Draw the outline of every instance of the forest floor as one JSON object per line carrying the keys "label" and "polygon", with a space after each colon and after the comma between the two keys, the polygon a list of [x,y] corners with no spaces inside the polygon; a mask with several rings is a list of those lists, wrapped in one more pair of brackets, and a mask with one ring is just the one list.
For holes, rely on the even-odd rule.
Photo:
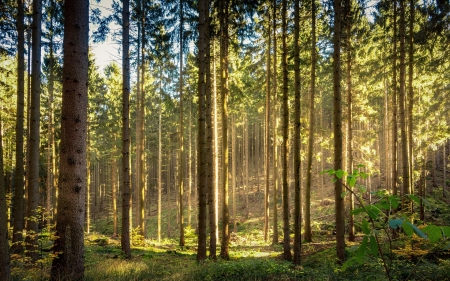
{"label": "forest floor", "polygon": [[[301,266],[295,266],[289,262],[283,261],[281,257],[283,245],[279,243],[274,245],[263,240],[263,207],[258,197],[262,195],[256,192],[250,196],[250,219],[245,219],[245,208],[238,208],[237,223],[237,233],[231,233],[230,250],[230,260],[207,260],[201,263],[196,262],[196,239],[195,229],[187,227],[185,232],[186,247],[178,246],[175,204],[169,214],[167,209],[163,209],[163,237],[167,237],[169,230],[172,238],[164,238],[159,244],[156,239],[156,217],[152,216],[147,220],[149,239],[144,239],[134,232],[132,259],[127,261],[122,254],[119,237],[112,235],[112,221],[105,219],[97,221],[94,231],[85,236],[85,280],[101,281],[106,280],[190,280],[194,281],[207,280],[382,280],[388,280],[380,257],[369,255],[358,264],[340,265],[336,257],[335,238],[333,234],[334,226],[334,204],[331,186],[327,186],[330,196],[321,198],[316,194],[312,203],[313,216],[313,243],[302,242]],[[442,239],[437,243],[432,244],[421,239],[400,234],[392,243],[392,248],[388,248],[388,243],[384,239],[383,248],[389,267],[392,280],[450,280],[450,241]],[[49,235],[41,234],[40,252],[42,258],[37,266],[25,265],[24,261],[18,257],[13,257],[13,280],[48,280],[51,262],[51,255],[49,251],[52,242]],[[439,226],[450,225],[450,203],[442,198],[442,188],[435,188],[427,198],[428,204],[426,221]],[[356,242],[346,242],[348,258],[352,256],[352,246],[361,245],[363,234],[358,232]],[[196,222],[195,218],[196,210],[192,210],[192,225]],[[281,220],[279,220],[280,241],[282,241]],[[356,222],[361,221],[361,217],[357,217]],[[220,241],[217,249],[220,254]],[[233,222],[229,229],[233,231]],[[320,193],[325,195],[327,189]],[[293,233],[290,240],[293,244]],[[357,231],[362,229],[357,226]]]}

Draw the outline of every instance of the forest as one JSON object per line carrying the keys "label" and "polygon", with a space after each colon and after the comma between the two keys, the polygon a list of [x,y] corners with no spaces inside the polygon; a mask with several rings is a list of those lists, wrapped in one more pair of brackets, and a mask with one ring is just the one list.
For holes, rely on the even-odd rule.
{"label": "forest", "polygon": [[[1,0],[0,11],[0,280],[338,280],[450,280],[450,150],[450,1],[441,0],[101,0]],[[99,45],[102,53],[114,52],[113,59],[107,61],[92,50]]]}

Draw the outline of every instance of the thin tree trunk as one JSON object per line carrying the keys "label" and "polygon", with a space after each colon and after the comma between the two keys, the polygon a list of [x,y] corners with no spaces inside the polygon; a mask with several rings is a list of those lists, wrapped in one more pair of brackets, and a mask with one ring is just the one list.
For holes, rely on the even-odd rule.
{"label": "thin tree trunk", "polygon": [[33,0],[33,7],[32,42],[33,63],[32,61],[32,76],[30,114],[30,119],[29,160],[27,169],[28,187],[27,216],[28,217],[27,226],[27,236],[25,240],[26,244],[27,256],[31,258],[34,263],[39,257],[37,249],[38,246],[37,241],[38,228],[39,186],[39,159],[40,137],[40,101],[41,67],[41,29],[42,7],[42,0]]}
{"label": "thin tree trunk", "polygon": [[207,185],[206,148],[206,109],[205,100],[207,88],[207,66],[207,58],[209,54],[209,1],[203,0],[199,0],[198,4],[199,10],[199,50],[198,55],[199,59],[198,78],[198,145],[197,157],[198,161],[197,167],[198,185],[198,200],[199,204],[198,217],[198,229],[199,233],[198,238],[197,261],[202,261],[206,259],[206,236],[207,195]]}
{"label": "thin tree trunk", "polygon": [[212,59],[213,65],[213,78],[212,76],[213,81],[214,117],[214,157],[214,191],[215,196],[214,200],[215,218],[215,238],[216,244],[219,239],[218,221],[219,211],[219,182],[220,178],[219,167],[219,147],[218,118],[217,93],[216,65],[216,57],[215,44],[215,40],[213,40],[213,61]]}
{"label": "thin tree trunk", "polygon": [[397,126],[397,0],[393,1],[393,60],[392,58],[393,66],[393,78],[392,83],[393,83],[392,106],[392,113],[393,111],[392,120],[392,132],[393,136],[392,145],[392,162],[391,166],[392,172],[392,182],[393,194],[396,195],[398,194],[397,178],[398,177],[397,160],[398,137]]}
{"label": "thin tree trunk", "polygon": [[277,244],[279,239],[278,234],[278,168],[277,145],[277,27],[276,20],[277,0],[273,0],[273,45],[274,51],[273,56],[274,60],[273,73],[273,112],[272,116],[273,122],[273,202],[273,231],[272,244]]}
{"label": "thin tree trunk", "polygon": [[25,69],[24,60],[24,46],[25,42],[24,35],[24,7],[23,0],[17,0],[18,7],[17,22],[18,41],[17,48],[18,63],[17,68],[18,72],[17,87],[17,109],[16,126],[15,130],[16,134],[16,143],[15,154],[16,162],[14,184],[14,216],[13,237],[11,251],[13,253],[19,253],[23,252],[23,247],[22,243],[23,239],[24,219],[24,155],[23,147],[24,143],[24,109],[25,105],[24,96],[24,73]]}
{"label": "thin tree trunk", "polygon": [[181,247],[185,246],[184,227],[184,180],[184,167],[185,161],[184,148],[183,115],[183,46],[183,27],[184,23],[183,14],[183,0],[180,0],[179,4],[180,6],[180,43],[180,63],[179,67],[180,71],[179,85],[180,101],[180,135],[179,139],[180,143],[180,149],[179,151],[180,155],[179,180],[178,178],[179,188],[179,194],[180,198],[179,203],[179,222],[180,238],[179,244]]}
{"label": "thin tree trunk", "polygon": [[[118,234],[118,225],[117,204],[117,196],[118,192],[117,190],[118,184],[117,165],[117,161],[115,157],[114,157],[112,161],[112,171],[111,175],[112,179],[112,199],[113,219],[113,232],[114,236]],[[114,151],[116,150],[115,148]]]}
{"label": "thin tree trunk", "polygon": [[269,233],[269,212],[270,180],[270,148],[269,150],[270,142],[270,106],[271,108],[270,99],[270,94],[271,62],[271,58],[270,54],[271,50],[271,38],[270,17],[269,8],[268,10],[268,27],[267,50],[267,66],[266,89],[266,101],[265,124],[265,186],[264,209],[264,241],[267,242]]}
{"label": "thin tree trunk", "polygon": [[446,151],[446,142],[448,141],[445,141],[443,145],[443,179],[443,198],[446,198],[446,184],[447,186],[446,180],[447,182],[446,175],[447,162]]}
{"label": "thin tree trunk", "polygon": [[161,219],[162,215],[162,90],[161,86],[162,74],[160,69],[160,77],[159,94],[158,117],[158,174],[157,178],[158,184],[158,201],[157,206],[158,204],[157,219],[158,223],[157,224],[157,235],[158,243],[162,242],[161,241],[161,233],[162,223]]}
{"label": "thin tree trunk", "polygon": [[[408,40],[409,42],[409,64],[408,66],[409,70],[408,72],[409,76],[408,83],[409,81],[408,89],[409,87],[408,107],[409,105],[408,112],[408,145],[409,143],[408,150],[409,154],[408,157],[409,161],[408,165],[409,169],[409,186],[408,193],[413,195],[413,172],[414,168],[413,149],[413,112],[414,98],[413,83],[414,61],[414,44],[413,40],[414,34],[414,30],[413,30],[415,18],[415,11],[414,0],[410,0],[410,9],[409,32]],[[412,201],[411,204],[411,210],[413,210],[412,207]]]}
{"label": "thin tree trunk", "polygon": [[282,0],[282,25],[283,51],[282,56],[283,78],[283,132],[282,155],[282,180],[283,202],[283,246],[284,252],[283,256],[285,260],[291,260],[292,258],[290,247],[290,234],[289,211],[289,194],[288,171],[288,131],[289,123],[288,100],[288,78],[287,45],[287,21],[286,17],[287,9],[287,0]]}
{"label": "thin tree trunk", "polygon": [[[333,105],[334,115],[334,171],[342,170],[342,118],[341,114],[342,110],[341,97],[341,87],[340,83],[341,77],[340,55],[341,47],[341,0],[334,0],[334,28],[333,43],[334,47],[333,60],[333,79],[334,101]],[[336,245],[337,255],[340,261],[344,263],[345,257],[345,241],[344,236],[345,232],[344,209],[344,203],[341,195],[343,190],[342,179],[337,179],[335,183],[335,209],[336,231]]]}
{"label": "thin tree trunk", "polygon": [[6,192],[3,164],[3,144],[2,135],[3,135],[1,115],[0,116],[0,280],[11,281],[10,259],[8,237],[7,213]]}
{"label": "thin tree trunk", "polygon": [[[299,40],[300,30],[300,1],[296,0],[294,4],[295,5],[294,10],[294,63],[295,79],[294,83],[295,87],[294,91],[295,93],[295,101],[294,106],[295,110],[294,129],[294,141],[293,139],[294,147],[294,188],[295,192],[294,221],[294,251],[293,260],[294,264],[299,265],[301,260],[301,222],[302,218],[301,205],[301,172],[300,168],[301,166],[300,135],[301,125],[300,121],[301,113],[301,107],[300,100],[301,96],[300,65],[300,44]],[[313,0],[312,3],[312,14],[313,38],[315,38],[315,1]],[[315,52],[315,43],[313,43],[312,51]]]}
{"label": "thin tree trunk", "polygon": [[122,111],[122,118],[123,122],[122,127],[122,204],[122,228],[121,247],[127,259],[131,258],[130,236],[130,212],[131,190],[130,163],[130,147],[131,145],[129,125],[130,119],[129,103],[130,87],[130,65],[129,42],[129,19],[130,15],[129,8],[129,0],[123,0],[122,23],[123,32],[122,35],[122,54],[123,52],[122,61],[123,74],[122,97],[122,102],[123,106]]}
{"label": "thin tree trunk", "polygon": [[229,208],[228,204],[229,198],[228,161],[228,109],[227,105],[228,95],[228,14],[229,4],[228,0],[220,0],[219,2],[220,40],[221,75],[221,102],[222,110],[221,108],[222,116],[222,178],[223,198],[222,221],[222,233],[221,252],[220,254],[222,258],[228,260],[229,258],[229,241],[230,237],[229,232]]}
{"label": "thin tree trunk", "polygon": [[[347,86],[347,112],[348,116],[347,123],[348,137],[347,148],[348,152],[347,165],[347,172],[352,174],[353,168],[353,133],[352,122],[353,118],[352,99],[352,82],[351,78],[352,62],[352,43],[352,21],[351,0],[346,0],[346,18],[347,48],[346,46],[347,54],[346,82]],[[349,215],[348,220],[348,225],[349,241],[355,241],[355,236],[354,217],[353,213],[354,205],[354,199],[353,194],[351,191],[349,195],[348,210]]]}
{"label": "thin tree trunk", "polygon": [[404,0],[400,0],[400,28],[399,32],[400,38],[400,87],[399,104],[400,126],[401,137],[402,157],[402,194],[405,195],[410,193],[409,178],[409,170],[408,147],[408,143],[406,131],[406,112],[405,108],[406,100],[406,85],[405,80],[406,76],[405,57],[405,5]]}
{"label": "thin tree trunk", "polygon": [[232,145],[232,157],[231,155],[232,161],[232,171],[231,175],[232,181],[232,193],[233,203],[232,207],[233,213],[233,233],[237,233],[236,209],[237,205],[236,198],[236,181],[237,175],[236,171],[237,159],[236,134],[236,126],[235,117],[236,116],[232,115],[231,125],[232,135],[232,141],[231,139]]}
{"label": "thin tree trunk", "polygon": [[244,184],[245,200],[245,204],[246,214],[245,216],[247,220],[249,217],[249,199],[248,195],[249,183],[249,150],[248,121],[247,117],[245,114],[244,125],[244,134],[243,138],[244,144],[244,166],[245,166],[244,170],[245,186]]}

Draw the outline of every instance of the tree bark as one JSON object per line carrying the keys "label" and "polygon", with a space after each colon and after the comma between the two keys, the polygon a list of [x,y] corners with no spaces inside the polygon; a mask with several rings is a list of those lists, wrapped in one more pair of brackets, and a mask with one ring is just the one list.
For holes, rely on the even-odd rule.
{"label": "tree bark", "polygon": [[26,244],[27,255],[34,263],[39,257],[37,249],[38,246],[37,241],[39,215],[37,211],[39,206],[39,164],[40,130],[40,100],[41,68],[41,29],[42,7],[42,0],[33,0],[33,7],[32,40],[32,52],[33,56],[32,69],[31,101],[30,108],[30,124],[29,155],[27,171],[28,187],[27,215],[28,219],[26,225],[27,235],[25,240]]}
{"label": "tree bark", "polygon": [[14,216],[13,237],[11,251],[13,253],[19,253],[23,252],[23,236],[22,232],[24,228],[24,153],[23,149],[24,141],[24,109],[25,105],[24,96],[24,73],[25,69],[24,58],[24,46],[25,42],[24,35],[24,7],[23,0],[18,0],[17,3],[18,7],[17,20],[17,24],[18,40],[17,49],[18,63],[17,67],[18,71],[17,88],[17,101],[16,134],[16,149],[15,154],[16,162],[14,184]]}
{"label": "tree bark", "polygon": [[3,156],[2,125],[1,114],[0,117],[0,280],[11,281],[10,255],[9,250],[8,233],[7,214],[6,191],[3,164]]}
{"label": "tree bark", "polygon": [[53,251],[56,256],[53,260],[51,271],[51,280],[67,279],[74,280],[84,280],[84,230],[85,208],[85,196],[87,180],[87,144],[88,71],[88,42],[89,20],[89,2],[67,0],[65,4],[64,12],[65,18],[63,82],[62,110],[61,115],[60,172],[58,206],[56,229],[56,239],[54,243]]}
{"label": "tree bark", "polygon": [[278,168],[277,145],[277,25],[276,20],[277,0],[273,0],[273,45],[274,51],[273,56],[274,60],[273,73],[273,112],[272,116],[273,122],[273,203],[273,231],[272,244],[277,244],[279,239],[278,230]]}
{"label": "tree bark", "polygon": [[270,94],[271,62],[271,54],[270,56],[271,48],[271,38],[270,17],[269,8],[268,10],[268,24],[267,53],[267,66],[266,89],[266,101],[265,124],[265,186],[264,209],[264,241],[267,242],[269,234],[269,212],[270,180],[270,148],[269,150],[270,142],[270,106],[271,108],[270,99]]}
{"label": "tree bark", "polygon": [[392,101],[392,132],[393,136],[392,145],[392,161],[391,165],[392,173],[392,184],[393,194],[396,195],[398,194],[397,178],[398,176],[397,164],[398,160],[398,148],[397,150],[398,145],[397,112],[397,0],[393,2],[393,49],[393,57],[392,61],[393,65],[393,77],[392,82],[393,86]]}
{"label": "tree bark", "polygon": [[283,247],[284,251],[283,256],[285,260],[291,260],[292,258],[290,247],[290,238],[289,207],[289,194],[288,171],[288,131],[289,123],[288,100],[288,73],[287,50],[287,21],[286,17],[287,9],[287,0],[282,0],[282,25],[283,51],[282,56],[283,78],[283,132],[282,155],[282,163],[283,209]]}
{"label": "tree bark", "polygon": [[130,15],[129,8],[129,0],[123,0],[122,21],[122,62],[123,74],[122,97],[122,102],[123,106],[122,111],[122,122],[123,120],[122,129],[122,228],[121,247],[127,259],[131,259],[130,224],[131,187],[130,164],[130,149],[131,143],[129,126],[130,120],[130,70],[129,37],[129,19]]}
{"label": "tree bark", "polygon": [[[340,54],[341,48],[341,8],[342,0],[334,0],[334,28],[333,43],[334,47],[333,58],[333,94],[334,101],[333,105],[334,125],[334,171],[342,170],[342,154],[343,156],[342,147],[342,117],[341,84],[340,86],[341,78]],[[335,186],[335,209],[336,231],[336,244],[337,256],[341,262],[345,262],[345,241],[344,236],[345,232],[344,209],[344,201],[342,196],[343,186],[342,179],[336,179]]]}
{"label": "tree bark", "polygon": [[199,233],[198,238],[197,261],[202,261],[206,259],[206,236],[207,193],[207,184],[206,139],[206,107],[205,100],[207,88],[207,66],[207,58],[209,54],[209,1],[203,0],[199,0],[198,4],[199,12],[199,50],[198,55],[199,59],[198,78],[198,144],[197,166],[199,211],[198,209],[198,229]]}
{"label": "tree bark", "polygon": [[228,108],[227,104],[228,96],[228,18],[229,0],[220,0],[219,2],[220,40],[221,82],[221,90],[222,132],[222,179],[223,197],[222,220],[222,231],[221,252],[220,254],[222,258],[228,260],[229,258],[229,241],[230,237],[229,232],[229,208],[228,204],[229,198],[228,161]]}
{"label": "tree bark", "polygon": [[[299,40],[300,30],[300,1],[296,0],[294,4],[294,50],[294,63],[295,79],[294,83],[295,87],[294,91],[295,95],[295,100],[294,105],[295,111],[294,130],[294,141],[293,139],[294,147],[294,188],[295,192],[294,221],[294,251],[293,260],[294,264],[299,265],[301,260],[301,223],[302,219],[301,208],[301,171],[300,169],[301,165],[300,136],[301,125],[300,121],[301,113],[301,106],[300,102],[301,94],[300,65],[300,44]],[[315,0],[312,0],[312,16],[313,38],[315,38]],[[315,41],[312,45],[312,49],[315,53]]]}

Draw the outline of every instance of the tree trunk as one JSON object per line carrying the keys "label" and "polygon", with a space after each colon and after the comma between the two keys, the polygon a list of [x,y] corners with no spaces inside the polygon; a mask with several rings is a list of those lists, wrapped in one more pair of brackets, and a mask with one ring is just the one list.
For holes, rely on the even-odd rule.
{"label": "tree trunk", "polygon": [[[414,168],[413,149],[413,116],[414,94],[413,87],[414,55],[414,47],[413,43],[414,33],[413,26],[414,28],[415,15],[415,11],[414,0],[410,0],[410,9],[409,32],[408,40],[409,42],[409,62],[408,67],[409,69],[408,73],[409,77],[408,82],[409,82],[408,89],[409,94],[408,101],[408,122],[408,145],[408,153],[409,153],[408,157],[409,161],[408,165],[409,169],[409,185],[408,194],[414,194],[413,185],[413,172]],[[411,211],[412,209],[412,201],[411,203]]]}
{"label": "tree trunk", "polygon": [[211,43],[213,44],[213,77],[212,76],[213,82],[214,118],[214,157],[213,155],[214,163],[214,192],[215,196],[214,200],[215,218],[215,238],[216,244],[219,239],[218,223],[219,209],[219,182],[220,178],[219,167],[219,141],[218,122],[218,118],[217,93],[216,65],[215,62],[216,61],[215,40]]}
{"label": "tree trunk", "polygon": [[2,133],[3,135],[2,125],[1,114],[0,117],[0,280],[4,280],[7,281],[11,280],[10,261],[9,246],[8,239],[7,210],[6,195],[6,191],[3,164],[3,148]]}
{"label": "tree trunk", "polygon": [[197,167],[198,171],[198,200],[199,204],[198,217],[198,229],[199,233],[198,238],[197,261],[202,261],[206,259],[206,236],[207,194],[207,186],[206,137],[206,109],[205,100],[207,88],[207,66],[207,58],[209,55],[209,1],[203,0],[199,0],[198,4],[199,12],[199,50],[198,55],[199,59],[198,80],[198,145],[197,157],[198,161]]}
{"label": "tree trunk", "polygon": [[401,136],[402,158],[402,194],[405,195],[410,193],[409,178],[409,170],[408,147],[408,143],[406,131],[406,118],[405,113],[406,95],[406,85],[405,80],[406,76],[405,57],[405,5],[404,0],[400,0],[400,24],[399,28],[400,42],[400,85],[399,106],[400,128]]}
{"label": "tree trunk", "polygon": [[[346,168],[348,173],[352,173],[353,169],[353,134],[352,121],[353,117],[352,115],[353,111],[352,106],[352,82],[351,78],[352,62],[352,50],[351,52],[352,44],[351,45],[352,37],[352,19],[351,2],[350,0],[346,0],[346,26],[347,44],[346,48],[347,54],[346,80],[347,88],[347,111],[348,117],[347,121],[348,139],[347,145],[348,155],[347,166]],[[349,241],[355,241],[355,236],[354,217],[353,213],[354,205],[354,198],[353,193],[350,192],[348,196],[349,196],[348,207],[348,225]]]}
{"label": "tree trunk", "polygon": [[393,60],[392,58],[393,66],[393,77],[392,82],[393,86],[392,103],[392,132],[393,136],[392,143],[392,161],[391,165],[392,173],[392,184],[393,194],[396,195],[398,194],[398,188],[397,183],[398,171],[397,167],[398,141],[397,116],[397,54],[397,0],[393,1]]}
{"label": "tree trunk", "polygon": [[221,90],[222,132],[222,178],[223,198],[222,221],[222,233],[221,252],[220,254],[222,258],[228,260],[229,258],[229,205],[228,207],[229,196],[228,187],[229,189],[228,170],[228,113],[227,101],[228,99],[228,27],[229,0],[220,0],[219,3],[220,39],[220,50],[221,72]]}
{"label": "tree trunk", "polygon": [[17,21],[18,43],[17,48],[18,63],[17,67],[18,71],[17,88],[17,106],[16,129],[16,149],[15,153],[16,162],[14,184],[14,217],[13,238],[11,250],[12,253],[19,253],[23,252],[23,236],[22,232],[24,228],[24,153],[23,149],[24,141],[24,108],[25,104],[24,97],[24,73],[25,69],[24,60],[24,28],[24,7],[23,0],[17,0],[18,8]]}
{"label": "tree trunk", "polygon": [[41,73],[41,29],[42,7],[42,0],[33,0],[33,7],[32,40],[32,52],[33,56],[32,69],[31,101],[30,108],[30,122],[29,157],[27,170],[28,186],[27,217],[28,217],[27,226],[26,248],[28,257],[34,262],[39,258],[37,240],[39,216],[38,212],[39,202],[39,165],[40,131],[40,95]]}
{"label": "tree trunk", "polygon": [[180,135],[179,139],[180,143],[179,148],[180,158],[179,177],[178,181],[179,185],[179,194],[180,198],[179,203],[179,222],[180,238],[179,244],[181,247],[185,246],[184,229],[184,173],[185,166],[184,165],[185,161],[184,160],[185,157],[184,152],[183,112],[183,45],[183,26],[184,22],[183,15],[183,0],[180,0],[179,4],[180,6],[180,63],[179,67],[180,71],[179,85],[180,101]]}
{"label": "tree trunk", "polygon": [[122,35],[122,54],[123,52],[122,61],[123,74],[122,97],[122,102],[123,106],[122,111],[122,118],[123,122],[122,127],[122,202],[122,229],[121,246],[126,258],[131,259],[130,234],[130,212],[131,190],[130,163],[130,147],[131,145],[129,125],[130,121],[130,113],[129,109],[130,105],[130,65],[129,42],[129,19],[130,15],[129,8],[129,0],[123,0],[122,23],[123,32]]}
{"label": "tree trunk", "polygon": [[269,205],[270,183],[270,148],[269,150],[270,142],[270,106],[271,108],[270,99],[270,94],[271,62],[271,54],[270,56],[271,48],[271,38],[270,17],[269,8],[268,10],[268,24],[267,53],[267,66],[266,89],[266,101],[265,124],[265,186],[264,209],[264,241],[267,242],[269,233]]}
{"label": "tree trunk", "polygon": [[[158,188],[157,217],[157,237],[159,244],[161,241],[161,233],[162,223],[161,219],[162,215],[162,90],[161,85],[162,77],[160,77],[159,94],[158,117],[158,171],[157,182]],[[160,73],[161,75],[161,70]]]}
{"label": "tree trunk", "polygon": [[287,22],[286,18],[287,8],[287,0],[282,0],[282,25],[283,51],[282,56],[283,78],[283,132],[282,155],[282,180],[283,202],[283,246],[284,252],[283,256],[285,260],[291,260],[292,258],[290,247],[290,234],[289,211],[289,194],[288,171],[288,131],[289,123],[288,100],[288,73],[287,50]]}
{"label": "tree trunk", "polygon": [[245,216],[247,220],[249,217],[249,199],[248,195],[249,183],[249,145],[248,126],[248,122],[247,115],[245,115],[244,124],[244,134],[243,138],[244,144],[244,176],[245,182],[244,186],[245,198],[245,207],[246,211]]}
{"label": "tree trunk", "polygon": [[236,199],[236,181],[237,175],[236,171],[237,159],[236,135],[236,133],[237,125],[236,127],[235,115],[232,115],[231,125],[232,135],[232,141],[231,139],[232,147],[232,157],[231,155],[232,163],[232,171],[231,175],[232,181],[232,195],[233,203],[232,207],[233,213],[233,232],[235,233],[237,232],[236,211],[237,204]]}
{"label": "tree trunk", "polygon": [[[294,146],[294,188],[295,192],[294,221],[294,251],[293,260],[294,264],[299,265],[301,260],[301,223],[302,219],[301,208],[301,173],[300,168],[301,164],[300,137],[300,133],[301,125],[300,121],[301,113],[301,106],[300,102],[301,94],[300,67],[300,44],[299,40],[300,30],[300,1],[296,0],[294,4],[295,5],[294,10],[294,63],[295,79],[294,83],[295,87],[294,91],[295,95],[295,101],[294,105],[295,111],[294,130],[294,138],[293,142]],[[315,1],[313,0],[312,3],[312,16],[313,38],[315,38]],[[315,41],[312,46],[313,54],[315,54]]]}
{"label": "tree trunk", "polygon": [[[333,83],[334,101],[333,105],[334,121],[334,171],[342,170],[342,118],[341,114],[342,110],[341,97],[341,87],[340,83],[341,77],[340,56],[341,46],[341,0],[334,0],[334,28],[333,43],[334,47],[333,60]],[[335,209],[336,231],[336,244],[337,256],[341,262],[345,262],[345,241],[344,236],[345,232],[344,207],[343,197],[341,195],[343,190],[342,179],[336,179],[335,186]]]}
{"label": "tree trunk", "polygon": [[63,82],[62,110],[61,114],[60,173],[58,207],[56,230],[56,238],[53,249],[56,256],[53,260],[51,271],[51,280],[57,280],[67,279],[74,280],[84,280],[84,230],[85,208],[85,196],[87,180],[86,170],[87,166],[86,156],[87,152],[87,118],[88,96],[88,42],[89,20],[89,1],[73,1],[67,0],[65,4],[64,13],[65,17],[64,52],[64,58],[63,77],[67,78]]}
{"label": "tree trunk", "polygon": [[277,244],[279,239],[278,230],[278,168],[277,145],[277,32],[276,14],[277,6],[277,0],[273,0],[273,45],[274,51],[273,56],[274,60],[273,73],[273,112],[272,116],[273,122],[273,203],[273,231],[272,244]]}

